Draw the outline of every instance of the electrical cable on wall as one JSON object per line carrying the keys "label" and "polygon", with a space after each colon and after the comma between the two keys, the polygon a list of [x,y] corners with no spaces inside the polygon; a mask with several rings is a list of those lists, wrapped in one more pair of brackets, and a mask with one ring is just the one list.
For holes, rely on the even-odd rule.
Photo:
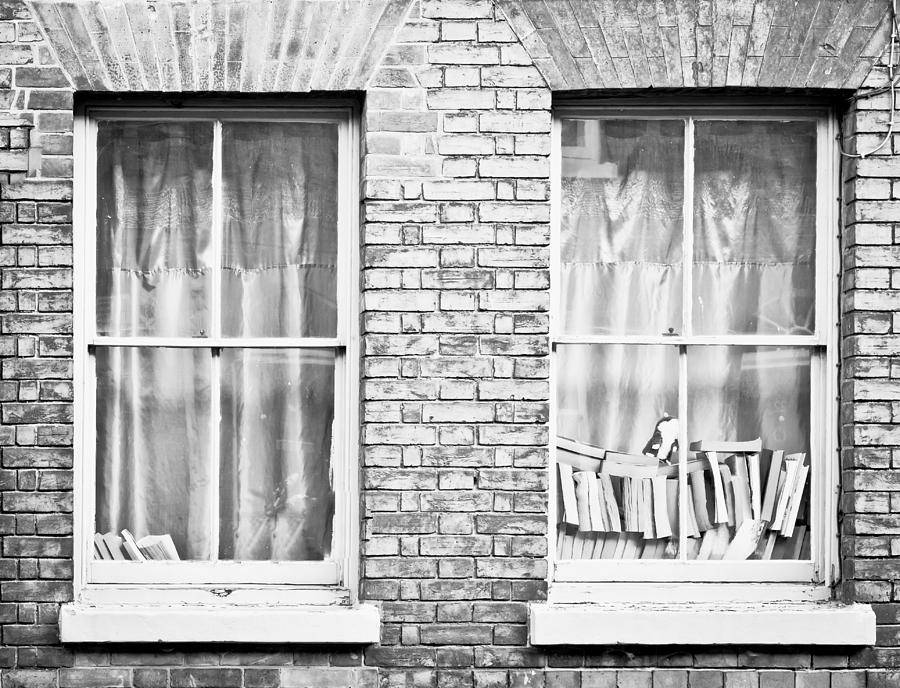
{"label": "electrical cable on wall", "polygon": [[889,58],[887,66],[889,82],[887,86],[852,97],[850,102],[873,97],[885,92],[890,92],[890,114],[888,131],[880,143],[871,150],[861,153],[847,153],[842,146],[839,150],[841,155],[850,158],[862,159],[874,154],[883,148],[893,135],[895,123],[894,118],[896,107],[896,89],[899,76],[895,75],[896,67],[895,61],[898,53],[898,41],[900,41],[900,29],[897,18],[897,0],[891,0],[891,29]]}

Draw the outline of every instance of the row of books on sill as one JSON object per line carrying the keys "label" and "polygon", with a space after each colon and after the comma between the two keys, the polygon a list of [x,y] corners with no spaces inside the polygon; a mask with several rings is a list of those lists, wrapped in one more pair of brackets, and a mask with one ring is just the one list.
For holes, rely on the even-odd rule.
{"label": "row of books on sill", "polygon": [[[809,529],[803,517],[808,508],[805,498],[809,472],[805,454],[763,449],[761,439],[748,442],[695,442],[689,446],[695,457],[687,462],[686,558],[700,560],[809,559]],[[561,501],[557,543],[557,559],[650,559],[679,557],[679,466],[660,463],[656,457],[615,452],[561,437],[557,439],[557,462]]]}
{"label": "row of books on sill", "polygon": [[155,535],[147,535],[137,540],[128,529],[123,529],[120,536],[112,532],[94,534],[94,560],[126,560],[135,561],[158,560],[181,560],[171,534]]}

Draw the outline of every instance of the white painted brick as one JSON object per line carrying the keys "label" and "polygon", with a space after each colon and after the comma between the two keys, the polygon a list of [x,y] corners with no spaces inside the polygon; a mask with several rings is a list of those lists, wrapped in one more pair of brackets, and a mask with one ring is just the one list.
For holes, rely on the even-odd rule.
{"label": "white painted brick", "polygon": [[473,181],[440,180],[436,181],[423,183],[423,195],[426,200],[476,200],[493,199],[495,195],[494,183],[489,181]]}
{"label": "white painted brick", "polygon": [[423,404],[422,415],[423,422],[448,423],[473,423],[490,422],[494,420],[494,404],[454,402],[450,403],[432,402]]}
{"label": "white painted brick", "polygon": [[484,87],[535,87],[544,85],[544,79],[534,66],[498,66],[496,67],[484,67],[481,71],[481,82]]}
{"label": "white painted brick", "polygon": [[549,295],[543,291],[526,290],[522,291],[512,290],[496,290],[483,292],[479,296],[479,305],[482,310],[495,311],[547,311],[549,307]]}
{"label": "white painted brick", "polygon": [[405,289],[407,290],[379,290],[366,292],[363,296],[363,306],[365,310],[376,311],[435,311],[437,303],[437,295],[433,292]]}
{"label": "white painted brick", "polygon": [[523,90],[516,91],[517,103],[518,109],[550,109],[552,103],[551,92],[547,89]]}
{"label": "white painted brick", "polygon": [[440,157],[432,156],[386,155],[367,155],[365,162],[365,174],[372,176],[389,177],[393,179],[400,177],[431,177],[438,176],[441,163]]}
{"label": "white painted brick", "polygon": [[440,211],[440,221],[444,223],[457,222],[473,222],[475,219],[475,208],[474,204],[454,203],[442,204]]}
{"label": "white painted brick", "polygon": [[390,424],[370,424],[365,425],[363,431],[363,440],[365,444],[412,445],[423,445],[436,444],[436,431],[434,427],[418,425]]}
{"label": "white painted brick", "polygon": [[441,41],[475,41],[477,38],[477,23],[474,21],[445,21],[441,23]]}
{"label": "white painted brick", "polygon": [[448,113],[443,115],[442,122],[442,130],[449,133],[456,132],[476,132],[478,128],[478,116],[474,113]]}
{"label": "white painted brick", "polygon": [[464,65],[468,64],[485,65],[495,65],[500,63],[500,51],[496,46],[482,45],[447,44],[430,44],[428,48],[428,59],[433,64],[455,64]]}
{"label": "white painted brick", "polygon": [[436,267],[438,263],[438,253],[436,249],[430,248],[404,247],[367,247],[364,252],[363,257],[364,266],[369,267],[405,268],[414,267]]}
{"label": "white painted brick", "polygon": [[446,87],[478,87],[480,84],[480,71],[478,67],[448,67],[444,68],[444,74],[443,85]]}
{"label": "white painted brick", "polygon": [[518,203],[496,202],[484,202],[479,204],[479,219],[483,222],[523,222],[527,223],[536,222],[548,222],[550,218],[550,208],[548,203]]}
{"label": "white painted brick", "polygon": [[427,107],[433,110],[467,110],[492,109],[495,104],[495,91],[488,89],[452,89],[451,88],[429,90],[426,97]]}
{"label": "white painted brick", "polygon": [[481,42],[515,42],[517,39],[509,24],[504,21],[480,21],[478,24],[478,40]]}
{"label": "white painted brick", "polygon": [[451,311],[455,310],[466,311],[474,310],[476,306],[476,295],[471,292],[445,291],[440,294],[440,310],[445,311]]}
{"label": "white painted brick", "polygon": [[519,200],[545,200],[549,199],[549,181],[529,180],[525,179],[516,182],[516,198]]}
{"label": "white painted brick", "polygon": [[548,136],[528,135],[516,135],[514,138],[514,154],[550,155],[550,140]]}
{"label": "white painted brick", "polygon": [[551,124],[550,112],[525,111],[527,112],[488,112],[479,114],[479,123],[481,131],[488,132],[536,133],[549,133]]}
{"label": "white painted brick", "polygon": [[420,202],[408,202],[372,201],[365,204],[366,221],[383,222],[433,222],[437,220],[437,207],[432,204]]}
{"label": "white painted brick", "polygon": [[449,158],[443,160],[441,170],[444,177],[472,177],[476,176],[477,166],[476,160],[469,158]]}
{"label": "white painted brick", "polygon": [[532,59],[526,50],[524,46],[515,44],[501,46],[501,63],[505,65],[532,65]]}
{"label": "white painted brick", "polygon": [[481,177],[548,177],[550,172],[549,158],[532,156],[497,156],[480,160],[478,168]]}
{"label": "white painted brick", "polygon": [[490,136],[478,135],[446,135],[438,137],[438,152],[443,155],[489,155],[494,153],[494,138]]}
{"label": "white painted brick", "polygon": [[445,225],[439,224],[422,227],[422,243],[427,244],[493,244],[495,240],[495,228],[491,225],[464,223],[466,224],[449,224]]}

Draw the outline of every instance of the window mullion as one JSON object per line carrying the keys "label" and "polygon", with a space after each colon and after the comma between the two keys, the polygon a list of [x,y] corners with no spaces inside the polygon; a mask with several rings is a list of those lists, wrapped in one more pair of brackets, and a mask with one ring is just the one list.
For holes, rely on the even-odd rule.
{"label": "window mullion", "polygon": [[[222,120],[216,120],[214,124],[213,169],[212,181],[213,193],[211,240],[211,280],[209,304],[210,305],[211,337],[221,338],[221,293],[223,233],[223,185],[222,162]],[[209,499],[210,557],[212,561],[218,561],[220,506],[219,508],[220,476],[221,370],[221,349],[213,347],[211,351],[210,446],[210,495]]]}

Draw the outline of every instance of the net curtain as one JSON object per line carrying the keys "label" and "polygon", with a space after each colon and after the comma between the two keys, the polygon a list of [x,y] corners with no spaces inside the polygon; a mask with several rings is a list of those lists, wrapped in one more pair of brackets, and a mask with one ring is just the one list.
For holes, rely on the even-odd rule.
{"label": "net curtain", "polygon": [[[693,334],[809,334],[814,330],[816,131],[814,122],[696,121],[693,160],[693,229],[690,268]],[[614,121],[577,122],[563,127],[562,234],[560,283],[562,332],[566,334],[647,335],[683,332],[685,125],[680,121]],[[689,439],[746,440],[762,435],[764,441],[792,451],[806,451],[809,426],[809,352],[778,348],[714,346],[688,349]],[[559,434],[623,451],[640,452],[661,414],[677,415],[678,355],[675,346],[567,346],[560,346]]]}
{"label": "net curtain", "polygon": [[[97,530],[131,529],[136,536],[170,532],[183,559],[323,559],[329,553],[333,504],[330,464],[334,407],[334,354],[329,349],[220,349],[218,384],[214,383],[211,349],[98,347],[97,354]],[[225,122],[222,129],[223,233],[221,252],[221,335],[227,337],[336,337],[337,127],[307,123]],[[213,154],[212,122],[100,122],[98,140],[97,330],[108,335],[203,337],[211,334]],[[211,396],[219,388],[220,423],[211,422]],[[219,458],[211,456],[213,427],[218,434]],[[218,551],[212,552],[214,520],[219,520]]]}

